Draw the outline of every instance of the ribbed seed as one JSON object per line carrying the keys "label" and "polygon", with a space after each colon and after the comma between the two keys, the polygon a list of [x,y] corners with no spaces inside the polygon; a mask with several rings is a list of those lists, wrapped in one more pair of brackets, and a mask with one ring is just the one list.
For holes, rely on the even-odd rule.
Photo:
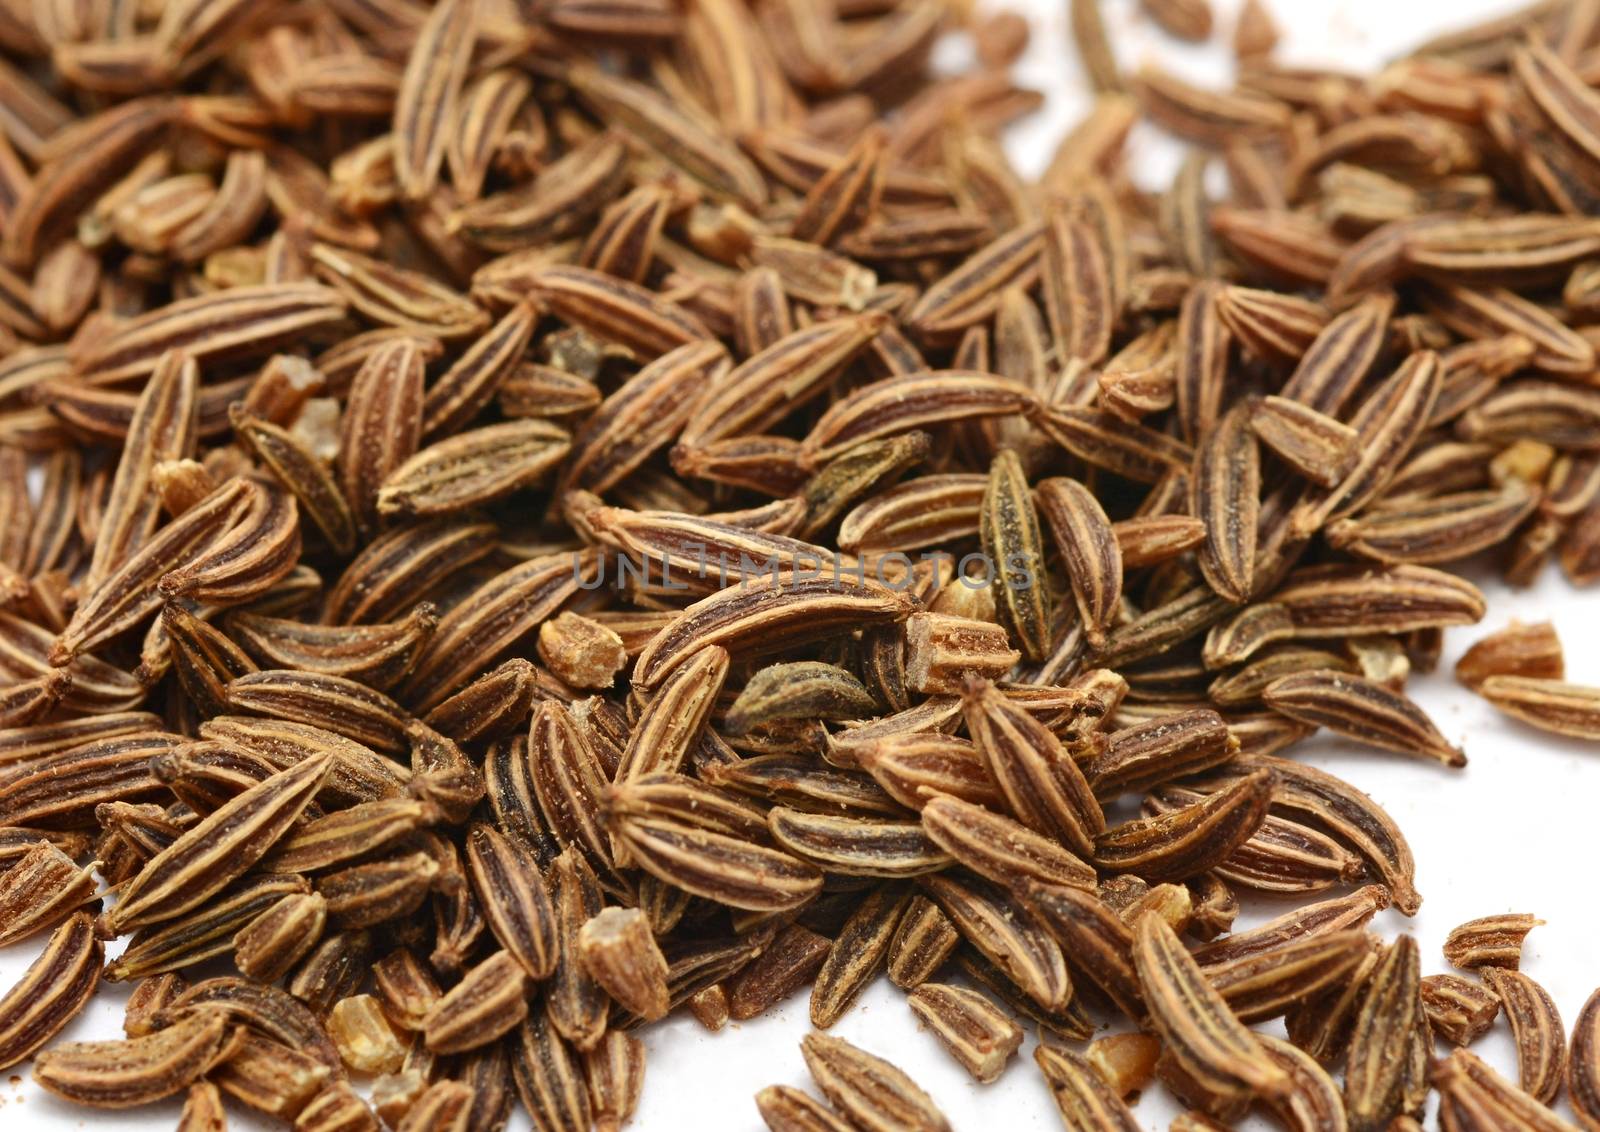
{"label": "ribbed seed", "polygon": [[1476,690],[1498,709],[1539,729],[1585,739],[1600,737],[1600,689],[1543,678],[1509,675],[1491,675],[1482,681]]}
{"label": "ribbed seed", "polygon": [[445,153],[477,31],[479,9],[475,0],[450,0],[434,9],[418,30],[395,103],[393,130],[396,140],[395,172],[404,193],[415,200],[428,196],[434,185]]}
{"label": "ribbed seed", "polygon": [[1600,995],[1591,995],[1582,1008],[1573,1028],[1567,1075],[1568,1091],[1572,1106],[1582,1126],[1589,1131],[1600,1126]]}
{"label": "ribbed seed", "polygon": [[77,912],[55,930],[19,980],[0,1000],[0,1068],[8,1068],[29,1056],[70,1022],[83,1009],[96,986],[104,956],[104,946],[94,933],[91,915]]}
{"label": "ribbed seed", "polygon": [[440,1053],[456,1053],[482,1046],[515,1029],[527,1014],[527,975],[519,961],[508,952],[500,951],[483,960],[466,973],[460,982],[436,1002],[422,1023],[429,1050]]}
{"label": "ribbed seed", "polygon": [[813,1026],[826,1029],[838,1020],[884,965],[913,897],[903,886],[890,883],[873,890],[852,912],[830,944],[826,957],[817,971],[810,998],[809,1014]]}
{"label": "ribbed seed", "polygon": [[1034,1059],[1044,1076],[1063,1121],[1068,1127],[1103,1132],[1134,1132],[1139,1126],[1134,1115],[1088,1060],[1082,1056],[1066,1049],[1041,1044],[1035,1049]]}
{"label": "ribbed seed", "polygon": [[1421,1003],[1432,1031],[1457,1046],[1468,1045],[1489,1030],[1500,1011],[1500,1000],[1493,991],[1471,980],[1450,974],[1423,976],[1419,986]]}
{"label": "ribbed seed", "polygon": [[531,854],[517,842],[488,825],[474,825],[467,839],[468,874],[480,907],[494,936],[531,979],[543,979],[554,970],[557,952],[557,926],[553,907]]}
{"label": "ribbed seed", "polygon": [[908,995],[908,1004],[921,1021],[930,1028],[953,1057],[981,1084],[997,1080],[1023,1039],[1022,1029],[1006,1013],[977,992],[960,987],[924,982]]}
{"label": "ribbed seed", "polygon": [[122,1108],[148,1103],[181,1091],[209,1069],[229,1044],[225,1017],[215,1013],[196,1013],[176,1021],[172,1026],[143,1037],[119,1041],[67,1043],[45,1052],[36,1059],[34,1077],[43,1088],[75,1102],[102,1108]]}
{"label": "ribbed seed", "polygon": [[1077,480],[1062,477],[1045,480],[1035,487],[1035,500],[1064,559],[1079,612],[1090,646],[1100,647],[1112,623],[1122,591],[1124,563],[1120,541],[1108,517],[1092,493]]}
{"label": "ribbed seed", "polygon": [[1204,800],[1153,818],[1137,819],[1112,828],[1096,838],[1095,864],[1105,870],[1134,873],[1149,880],[1184,880],[1220,865],[1260,827],[1272,798],[1273,780],[1271,771],[1256,771]]}
{"label": "ribbed seed", "polygon": [[1340,672],[1324,670],[1283,677],[1267,686],[1262,697],[1269,707],[1302,722],[1327,728],[1337,733],[1382,748],[1433,759],[1449,766],[1465,766],[1466,756],[1443,737],[1423,712],[1409,699],[1374,681]]}
{"label": "ribbed seed", "polygon": [[1052,733],[987,682],[980,682],[963,697],[964,714],[981,757],[1014,813],[1025,826],[1062,840],[1072,849],[1087,856],[1092,850],[1093,838],[1105,829],[1104,816],[1085,778]]}
{"label": "ribbed seed", "polygon": [[811,1033],[802,1040],[802,1052],[811,1073],[820,1088],[853,1125],[867,1132],[941,1132],[950,1126],[928,1096],[909,1077],[889,1063],[840,1039]]}
{"label": "ribbed seed", "polygon": [[1135,927],[1132,955],[1151,1020],[1166,1044],[1168,1052],[1188,1074],[1208,1090],[1225,1097],[1243,1095],[1253,1091],[1268,1095],[1282,1094],[1289,1087],[1286,1073],[1266,1056],[1217,992],[1212,990],[1201,971],[1159,915],[1146,912]]}
{"label": "ribbed seed", "polygon": [[241,874],[264,855],[298,817],[320,787],[332,764],[331,755],[311,756],[247,791],[194,827],[152,860],[123,888],[108,921],[116,931],[173,918],[195,907]]}
{"label": "ribbed seed", "polygon": [[956,879],[936,873],[919,881],[969,943],[1009,977],[1025,995],[1047,1011],[1063,1007],[1072,996],[1072,988],[1060,948],[1041,920],[988,882]]}
{"label": "ribbed seed", "polygon": [[1418,953],[1414,938],[1403,935],[1387,947],[1369,981],[1351,1033],[1344,1094],[1352,1130],[1382,1129],[1400,1110],[1408,1060],[1407,1051],[1416,1017],[1420,1011]]}

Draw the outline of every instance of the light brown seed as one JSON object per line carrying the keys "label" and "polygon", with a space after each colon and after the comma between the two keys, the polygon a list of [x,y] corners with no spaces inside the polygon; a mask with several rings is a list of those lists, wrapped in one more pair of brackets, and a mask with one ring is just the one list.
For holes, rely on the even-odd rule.
{"label": "light brown seed", "polygon": [[1271,801],[1273,782],[1271,771],[1256,771],[1202,801],[1153,818],[1137,819],[1109,829],[1096,838],[1095,864],[1105,870],[1134,873],[1151,881],[1188,879],[1221,864],[1259,829]]}
{"label": "light brown seed", "polygon": [[1009,1060],[1020,1046],[1023,1035],[1021,1028],[1003,1011],[979,993],[957,986],[925,982],[908,994],[908,1004],[921,1021],[930,1028],[949,1052],[979,1083],[990,1083],[1000,1076]]}
{"label": "light brown seed", "polygon": [[802,1039],[802,1054],[817,1085],[853,1125],[867,1132],[941,1132],[950,1126],[925,1092],[893,1065],[842,1040],[813,1032]]}
{"label": "light brown seed", "polygon": [[1407,1066],[1407,1050],[1416,1017],[1420,1011],[1418,953],[1414,938],[1404,934],[1386,948],[1367,985],[1362,1003],[1356,1014],[1350,1041],[1344,1093],[1352,1129],[1380,1129],[1400,1111]]}
{"label": "light brown seed", "polygon": [[392,1073],[401,1069],[405,1056],[405,1049],[382,1013],[377,999],[369,995],[355,995],[337,1002],[329,1015],[327,1024],[330,1038],[338,1049],[343,1063],[356,1072],[368,1074]]}
{"label": "light brown seed", "polygon": [[1572,1127],[1555,1113],[1502,1077],[1469,1051],[1457,1049],[1445,1060],[1434,1065],[1430,1076],[1441,1097],[1441,1110],[1444,1126],[1467,1132],[1493,1128],[1524,1128],[1542,1132],[1557,1132]]}
{"label": "light brown seed", "polygon": [[763,1120],[772,1132],[849,1132],[851,1126],[824,1103],[790,1086],[777,1085],[765,1088],[756,1095],[756,1104]]}
{"label": "light brown seed", "polygon": [[935,902],[920,894],[912,898],[891,941],[887,972],[893,982],[904,989],[909,989],[932,977],[960,944],[960,934]]}
{"label": "light brown seed", "polygon": [[648,1021],[661,1018],[668,1008],[667,966],[643,913],[636,909],[607,908],[582,926],[577,941],[579,960],[592,977],[624,1008]]}
{"label": "light brown seed", "polygon": [[1539,729],[1585,739],[1600,737],[1600,692],[1593,688],[1544,678],[1509,675],[1491,675],[1484,680],[1476,690],[1498,709]]}
{"label": "light brown seed", "polygon": [[1596,1058],[1600,1053],[1600,1009],[1600,996],[1591,995],[1584,1005],[1574,1025],[1567,1071],[1567,1087],[1572,1106],[1581,1126],[1590,1131],[1600,1125],[1600,1065]]}
{"label": "light brown seed", "polygon": [[1060,741],[1044,726],[987,682],[975,682],[963,696],[963,711],[978,750],[994,781],[998,784],[1013,814],[1030,829],[1056,838],[1078,853],[1091,854],[1094,837],[1105,829],[1105,818],[1082,772],[1062,748]]}
{"label": "light brown seed", "polygon": [[1059,946],[1040,919],[1032,912],[989,883],[935,874],[919,881],[966,940],[1009,978],[1027,997],[1048,1011],[1061,1008],[1072,996],[1072,987]]}
{"label": "light brown seed", "polygon": [[1063,557],[1087,638],[1092,647],[1101,647],[1114,618],[1122,590],[1124,562],[1119,538],[1094,494],[1076,480],[1062,477],[1047,479],[1035,487],[1035,499]]}
{"label": "light brown seed", "polygon": [[1565,668],[1562,646],[1552,623],[1544,622],[1528,625],[1513,621],[1509,626],[1478,641],[1462,655],[1455,668],[1456,679],[1467,686],[1477,690],[1490,676],[1509,676],[1560,681],[1564,678]]}
{"label": "light brown seed", "polygon": [[1091,1062],[1081,1055],[1065,1049],[1041,1043],[1035,1050],[1034,1058],[1044,1075],[1063,1121],[1068,1127],[1094,1129],[1098,1132],[1132,1132],[1139,1127],[1136,1118],[1113,1088],[1106,1082]]}
{"label": "light brown seed", "polygon": [[422,1023],[428,1049],[438,1053],[456,1053],[480,1047],[516,1029],[528,1012],[527,993],[528,976],[520,962],[508,952],[499,951],[472,967],[458,984],[438,999]]}
{"label": "light brown seed", "polygon": [[206,818],[148,863],[120,892],[118,903],[109,915],[109,923],[117,931],[169,919],[189,911],[249,869],[281,838],[317,792],[332,766],[331,755],[310,756],[250,789]]}
{"label": "light brown seed", "polygon": [[645,1049],[642,1042],[631,1035],[609,1030],[600,1045],[585,1054],[585,1069],[591,1100],[591,1107],[598,1132],[614,1132],[629,1120],[637,1108],[644,1081]]}
{"label": "light brown seed", "polygon": [[101,1108],[123,1108],[149,1103],[180,1091],[208,1070],[230,1044],[225,1017],[214,1012],[195,1013],[147,1036],[125,1040],[67,1043],[43,1052],[35,1061],[34,1078],[43,1088],[75,1102]]}
{"label": "light brown seed", "polygon": [[85,1007],[96,986],[105,948],[95,934],[91,915],[80,911],[57,928],[17,983],[0,1000],[0,1068],[7,1068],[23,1060],[52,1038]]}
{"label": "light brown seed", "polygon": [[1419,993],[1431,1030],[1457,1046],[1469,1045],[1489,1030],[1500,1011],[1500,1000],[1493,991],[1476,982],[1451,974],[1440,974],[1422,977]]}
{"label": "light brown seed", "polygon": [[1288,1088],[1288,1076],[1264,1054],[1221,997],[1208,984],[1200,970],[1159,915],[1146,912],[1135,927],[1132,955],[1150,1017],[1170,1053],[1187,1073],[1207,1089],[1223,1096],[1247,1094],[1251,1090],[1268,1095],[1282,1094]]}
{"label": "light brown seed", "polygon": [[909,597],[873,580],[852,578],[849,572],[812,579],[776,570],[759,583],[729,587],[688,607],[644,648],[635,665],[633,679],[647,689],[655,686],[698,649],[709,645],[765,651],[837,634],[841,629],[901,619],[912,611]]}
{"label": "light brown seed", "polygon": [[1523,942],[1528,933],[1543,922],[1529,914],[1508,913],[1475,919],[1453,928],[1444,945],[1444,955],[1452,965],[1462,969],[1494,967],[1516,970],[1520,965]]}
{"label": "light brown seed", "polygon": [[412,199],[424,198],[432,190],[446,151],[480,18],[475,0],[452,0],[436,7],[418,29],[395,102],[394,133],[396,139],[395,172],[404,193]]}

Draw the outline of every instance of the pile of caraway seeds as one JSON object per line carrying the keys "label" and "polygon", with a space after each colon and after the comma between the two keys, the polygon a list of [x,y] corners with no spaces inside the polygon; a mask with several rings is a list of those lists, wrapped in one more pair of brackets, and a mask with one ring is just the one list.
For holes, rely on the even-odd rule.
{"label": "pile of caraway seeds", "polygon": [[[1025,1038],[1070,1130],[1134,1130],[1133,1095],[1161,1087],[1186,1107],[1173,1132],[1225,1128],[1255,1107],[1292,1132],[1408,1132],[1435,1101],[1445,1132],[1548,1132],[1600,1125],[1600,995],[1568,1027],[1518,961],[1531,913],[1462,924],[1445,949],[1454,973],[1424,974],[1416,940],[1367,930],[1379,909],[1418,910],[1413,858],[1400,828],[1360,787],[1295,760],[1294,743],[1318,730],[1455,769],[1467,760],[1404,692],[1440,655],[1442,630],[1484,617],[1483,593],[1449,568],[1470,557],[1525,585],[1552,560],[1579,586],[1600,574],[1600,4],[1555,0],[1427,45],[1367,77],[1274,64],[1272,17],[1252,1],[1232,29],[1237,85],[1217,91],[1117,59],[1094,0],[1071,0],[1069,25],[1095,100],[1034,183],[1017,176],[997,139],[1041,99],[1012,81],[1027,22],[951,0],[7,0],[0,21],[0,944],[30,939],[39,956],[0,1001],[0,1060],[68,1100],[111,1109],[182,1097],[182,1130],[219,1130],[235,1105],[309,1132],[484,1132],[524,1108],[540,1132],[611,1132],[629,1121],[645,1081],[640,1026],[681,1010],[714,1031],[811,989],[803,1055],[820,1095],[774,1085],[755,1104],[775,1132],[934,1132],[949,1127],[932,1098],[889,1062],[826,1032],[882,972],[977,1081],[998,1078]],[[1456,674],[1501,710],[1551,732],[1600,740],[1600,689],[1568,683],[1550,625],[1515,625],[1474,645]],[[1124,141],[1142,117],[1195,146],[1168,188],[1144,192],[1127,176]],[[130,984],[123,1039],[52,1043],[103,981]],[[1184,39],[1214,34],[1205,0],[1145,0],[1146,15]],[[1466,1048],[1496,1026],[1515,1035],[1515,1082]],[[945,74],[929,58],[946,35],[966,39],[971,66]],[[1274,896],[1276,919],[1232,932],[1241,901]]]}

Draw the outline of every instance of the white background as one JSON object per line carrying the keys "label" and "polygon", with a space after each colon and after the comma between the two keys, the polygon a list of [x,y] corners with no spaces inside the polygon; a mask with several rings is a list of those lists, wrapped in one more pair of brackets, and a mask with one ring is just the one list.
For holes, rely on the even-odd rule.
{"label": "white background", "polygon": [[[1529,937],[1523,968],[1550,990],[1569,1024],[1600,979],[1600,877],[1597,873],[1600,749],[1546,735],[1499,716],[1450,679],[1450,666],[1469,644],[1512,620],[1554,619],[1566,647],[1569,679],[1600,684],[1600,596],[1575,592],[1552,568],[1531,591],[1509,592],[1486,570],[1472,573],[1489,596],[1489,613],[1482,625],[1449,631],[1439,673],[1412,678],[1411,691],[1451,740],[1465,745],[1471,765],[1459,772],[1322,737],[1296,747],[1295,756],[1347,778],[1387,806],[1412,842],[1424,906],[1410,922],[1391,910],[1374,924],[1385,935],[1410,930],[1421,943],[1425,974],[1447,969],[1439,949],[1447,930],[1468,918],[1509,911],[1532,912],[1548,921]],[[687,1017],[676,1017],[648,1031],[649,1061],[642,1108],[633,1126],[655,1132],[746,1130],[761,1127],[751,1097],[765,1084],[786,1083],[810,1089],[797,1044],[809,1027],[803,993],[763,1019],[709,1034]],[[1000,1132],[1061,1126],[1031,1058],[1033,1036],[1000,1082],[979,1087],[914,1020],[899,991],[881,979],[832,1031],[896,1062],[927,1088],[958,1129]],[[1280,60],[1367,72],[1428,36],[1518,5],[1496,0],[1276,0],[1272,10],[1284,32]],[[1023,173],[1041,170],[1059,137],[1086,105],[1076,61],[1066,44],[1065,0],[1011,0],[1033,20],[1033,43],[1019,70],[1020,80],[1049,94],[1047,110],[1013,131],[1009,147]],[[1219,81],[1227,75],[1234,0],[1213,0],[1219,15],[1214,43],[1201,49],[1167,39],[1127,0],[1106,0],[1107,20],[1125,67],[1151,57],[1195,79]],[[12,1129],[172,1127],[176,1104],[123,1113],[98,1113],[57,1102],[24,1080],[26,1063],[0,1082],[0,1122]],[[75,1039],[118,1035],[126,987],[106,985],[64,1036]],[[1157,135],[1138,133],[1131,156],[1141,181],[1158,185],[1174,166],[1176,149]],[[1474,1049],[1507,1074],[1515,1070],[1504,1021]],[[38,946],[38,939],[0,951],[0,987],[15,982]],[[1157,1088],[1137,1108],[1145,1127],[1163,1130],[1176,1110]],[[1269,917],[1287,905],[1248,899],[1241,926]],[[235,1127],[254,1123],[236,1113]]]}

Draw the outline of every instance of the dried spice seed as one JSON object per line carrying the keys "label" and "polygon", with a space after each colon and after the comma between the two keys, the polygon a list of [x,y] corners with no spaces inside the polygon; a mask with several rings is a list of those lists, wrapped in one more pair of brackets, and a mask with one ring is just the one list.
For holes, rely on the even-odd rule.
{"label": "dried spice seed", "polygon": [[1417,1015],[1421,1012],[1417,947],[1414,939],[1404,935],[1386,948],[1368,982],[1362,1002],[1356,1014],[1350,1040],[1344,1092],[1345,1103],[1354,1127],[1381,1128],[1400,1111],[1408,1061],[1406,1053]]}
{"label": "dried spice seed", "polygon": [[1444,944],[1444,956],[1452,965],[1462,969],[1493,967],[1517,970],[1520,965],[1523,942],[1528,933],[1543,922],[1529,914],[1500,914],[1469,921],[1452,929]]}
{"label": "dried spice seed", "polygon": [[428,1049],[438,1053],[456,1053],[480,1047],[515,1029],[527,1013],[527,976],[518,960],[507,952],[497,952],[470,969],[458,984],[436,1001],[422,1024]]}
{"label": "dried spice seed", "polygon": [[1500,1011],[1500,1001],[1493,991],[1474,981],[1450,974],[1424,976],[1419,985],[1421,1002],[1432,1031],[1457,1046],[1468,1045],[1489,1030]]}
{"label": "dried spice seed", "polygon": [[802,1052],[815,1082],[853,1126],[877,1132],[899,1129],[938,1132],[950,1126],[928,1096],[912,1080],[891,1064],[838,1038],[812,1033],[802,1040]]}
{"label": "dried spice seed", "polygon": [[1023,1035],[1020,1027],[1003,1011],[976,992],[959,987],[924,982],[908,995],[908,1003],[922,1022],[930,1028],[955,1058],[981,1083],[990,1083],[999,1077],[1009,1059],[1020,1046]]}
{"label": "dried spice seed", "polygon": [[[1429,44],[1370,77],[1273,64],[1271,16],[1252,1],[1235,23],[1236,83],[1205,90],[1150,63],[1126,80],[1097,3],[1072,0],[1066,21],[1097,99],[1033,182],[1011,169],[999,133],[1040,101],[1010,74],[1028,34],[1015,12],[953,13],[931,0],[760,3],[563,0],[496,10],[472,0],[378,11],[358,0],[283,16],[229,2],[107,15],[49,1],[0,24],[0,251],[0,941],[50,935],[45,953],[1,1006],[0,1046],[23,1057],[85,1004],[109,936],[133,932],[105,977],[138,979],[122,1043],[42,1052],[40,1078],[96,1104],[187,1094],[184,1127],[220,1127],[222,1095],[304,1129],[500,1127],[518,1099],[540,1129],[616,1129],[637,1107],[644,1059],[631,1029],[685,1004],[709,1030],[768,1011],[810,981],[812,1021],[832,1026],[882,966],[981,1080],[1003,1069],[1021,1033],[990,999],[1063,1039],[1089,1039],[1101,1013],[1146,1029],[1035,1059],[1069,1125],[1133,1128],[1122,1099],[1159,1076],[1196,1130],[1239,1120],[1252,1101],[1289,1127],[1411,1132],[1435,1087],[1444,1129],[1564,1128],[1542,1103],[1564,1073],[1554,1004],[1514,970],[1529,917],[1500,917],[1453,932],[1447,955],[1487,975],[1418,978],[1412,943],[1385,948],[1366,927],[1387,904],[1416,913],[1415,862],[1395,819],[1353,785],[1284,755],[1317,727],[1455,765],[1462,759],[1404,692],[1437,663],[1445,629],[1484,618],[1485,594],[1434,564],[1492,551],[1517,586],[1555,559],[1575,585],[1600,577],[1594,370],[1600,111],[1591,88],[1592,4],[1540,7]],[[944,1128],[927,1096],[876,1058],[813,1038],[806,1048],[830,1104],[775,1086],[757,1104],[774,1129]],[[1461,681],[1532,725],[1587,738],[1597,714],[1547,625],[1496,633],[1460,661]],[[1520,1089],[1461,1052],[1430,1066],[1431,1033],[1471,1041],[1504,1002],[1519,1049]],[[1142,116],[1200,143],[1158,192],[1139,194],[1128,139]],[[1565,1068],[1579,1119],[1594,1124],[1592,1026],[1586,1009]],[[1210,37],[1214,14],[1199,0],[1146,0],[1145,11],[1176,37]],[[1268,923],[1232,930],[1254,891],[1293,902]],[[944,32],[970,34],[977,63],[946,73]],[[186,983],[180,971],[230,955],[241,974]],[[1242,1028],[1281,1014],[1293,1046]],[[343,1076],[378,1072],[370,1109]],[[941,981],[952,961],[985,996]]]}
{"label": "dried spice seed", "polygon": [[1490,966],[1483,969],[1483,977],[1500,1001],[1502,1011],[1510,1024],[1516,1045],[1520,1087],[1544,1104],[1551,1104],[1559,1093],[1564,1077],[1567,1053],[1564,1027],[1557,1008],[1547,991],[1523,972]]}
{"label": "dried spice seed", "polygon": [[1288,1091],[1288,1079],[1284,1071],[1264,1055],[1248,1032],[1210,985],[1165,922],[1156,913],[1145,913],[1136,924],[1132,955],[1150,1017],[1174,1059],[1207,1090],[1223,1096],[1246,1095],[1251,1089],[1270,1096]]}
{"label": "dried spice seed", "polygon": [[1465,766],[1467,756],[1446,741],[1427,717],[1410,700],[1370,680],[1333,671],[1316,671],[1279,679],[1266,687],[1262,696],[1268,706],[1299,721],[1329,728],[1337,733],[1390,750],[1431,758],[1450,766]]}
{"label": "dried spice seed", "polygon": [[87,1003],[97,983],[105,949],[94,933],[92,919],[87,913],[76,913],[52,933],[39,955],[0,1002],[0,1068],[8,1068],[31,1055],[76,1016]]}
{"label": "dried spice seed", "polygon": [[637,910],[608,908],[584,924],[577,935],[578,956],[587,971],[622,1007],[648,1021],[664,1016],[668,1007],[667,967],[643,914]]}
{"label": "dried spice seed", "polygon": [[1573,1109],[1583,1127],[1588,1130],[1600,1125],[1600,1096],[1596,1087],[1600,1079],[1600,1064],[1597,1060],[1597,1029],[1600,1025],[1600,996],[1591,995],[1584,1005],[1574,1025],[1567,1074],[1567,1087]]}
{"label": "dried spice seed", "polygon": [[181,1091],[213,1065],[231,1043],[223,1015],[197,1012],[147,1036],[120,1041],[70,1043],[42,1052],[35,1061],[34,1079],[47,1090],[73,1101],[104,1108],[121,1108],[144,1104]]}

